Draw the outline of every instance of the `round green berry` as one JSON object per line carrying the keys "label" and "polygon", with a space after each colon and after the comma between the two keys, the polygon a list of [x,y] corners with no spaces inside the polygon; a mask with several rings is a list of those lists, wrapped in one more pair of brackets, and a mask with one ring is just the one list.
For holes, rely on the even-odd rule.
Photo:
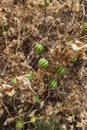
{"label": "round green berry", "polygon": [[34,46],[34,51],[37,53],[41,53],[43,50],[44,49],[42,45],[38,43]]}
{"label": "round green berry", "polygon": [[7,36],[8,32],[7,34],[7,31],[5,31],[1,33],[3,34],[1,35]]}
{"label": "round green berry", "polygon": [[56,67],[56,73],[59,75],[63,75],[65,73],[65,69],[64,66],[60,65]]}
{"label": "round green berry", "polygon": [[49,63],[47,59],[43,58],[39,59],[38,63],[38,67],[41,69],[44,69],[48,67]]}
{"label": "round green berry", "polygon": [[23,122],[20,120],[19,119],[16,123],[16,128],[17,130],[21,130],[23,127]]}
{"label": "round green berry", "polygon": [[87,22],[84,22],[82,27],[82,31],[83,33],[87,33]]}
{"label": "round green berry", "polygon": [[49,86],[52,88],[56,88],[58,84],[57,80],[55,79],[51,79],[49,82]]}

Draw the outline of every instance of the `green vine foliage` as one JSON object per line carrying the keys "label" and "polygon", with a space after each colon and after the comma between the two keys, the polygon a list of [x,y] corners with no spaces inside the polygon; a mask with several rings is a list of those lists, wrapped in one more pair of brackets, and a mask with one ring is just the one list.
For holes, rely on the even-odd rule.
{"label": "green vine foliage", "polygon": [[59,129],[58,124],[56,124],[53,117],[51,117],[49,123],[45,122],[47,121],[39,120],[37,122],[37,126],[36,130],[60,130],[60,127]]}

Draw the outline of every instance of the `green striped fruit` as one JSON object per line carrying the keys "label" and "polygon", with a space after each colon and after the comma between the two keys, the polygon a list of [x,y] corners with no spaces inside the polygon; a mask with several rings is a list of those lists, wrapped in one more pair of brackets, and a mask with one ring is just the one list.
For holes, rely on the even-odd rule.
{"label": "green striped fruit", "polygon": [[34,51],[37,53],[41,53],[43,50],[44,49],[42,45],[38,43],[34,46]]}
{"label": "green striped fruit", "polygon": [[83,33],[87,33],[87,22],[84,22],[82,27],[82,31]]}
{"label": "green striped fruit", "polygon": [[21,130],[23,127],[23,122],[20,120],[19,119],[16,123],[16,128],[17,130]]}
{"label": "green striped fruit", "polygon": [[56,88],[58,84],[57,80],[53,79],[52,78],[49,82],[49,86],[52,88]]}
{"label": "green striped fruit", "polygon": [[48,67],[49,63],[47,59],[43,58],[39,59],[38,63],[38,67],[41,69],[44,69]]}
{"label": "green striped fruit", "polygon": [[59,75],[63,75],[65,72],[65,68],[61,65],[60,65],[56,67],[56,73]]}

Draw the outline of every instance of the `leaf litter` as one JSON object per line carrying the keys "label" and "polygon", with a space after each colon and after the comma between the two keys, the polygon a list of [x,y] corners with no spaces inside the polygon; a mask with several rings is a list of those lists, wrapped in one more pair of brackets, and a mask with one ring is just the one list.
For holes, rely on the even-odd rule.
{"label": "leaf litter", "polygon": [[[21,119],[24,123],[23,129],[26,130],[30,129],[35,130],[37,127],[36,123],[32,124],[30,121],[31,117],[35,117],[35,120],[42,120],[48,122],[52,114],[55,118],[54,119],[58,127],[57,129],[72,130],[82,129],[87,130],[87,68],[87,34],[82,34],[82,24],[87,21],[87,0],[76,0],[45,0],[48,2],[44,4],[44,0],[25,0],[7,0],[2,0],[0,3],[0,130],[10,130],[8,129],[16,130],[15,126],[16,120]],[[42,57],[46,58],[49,62],[49,67],[45,70],[40,70],[38,67],[38,60]],[[66,68],[66,73],[62,76],[58,76],[55,73],[55,66],[59,64],[62,65]],[[44,49],[42,53],[37,55],[34,51],[34,47],[37,42],[43,45]],[[48,83],[51,78],[57,79],[58,83],[58,87],[55,89],[51,89],[48,84]],[[34,77],[32,81],[25,77],[25,73],[32,73]],[[14,84],[11,81],[15,76],[16,80]],[[76,62],[72,63],[73,58],[77,58]]]}

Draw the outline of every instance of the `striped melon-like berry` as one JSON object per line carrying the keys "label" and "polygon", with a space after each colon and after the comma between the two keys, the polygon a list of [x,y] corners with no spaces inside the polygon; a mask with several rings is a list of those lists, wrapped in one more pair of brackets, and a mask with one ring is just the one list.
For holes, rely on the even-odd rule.
{"label": "striped melon-like berry", "polygon": [[16,128],[17,130],[21,130],[23,127],[23,122],[19,120],[19,121],[16,122]]}
{"label": "striped melon-like berry", "polygon": [[42,45],[38,43],[34,46],[34,51],[37,53],[41,53],[43,50],[44,49]]}
{"label": "striped melon-like berry", "polygon": [[87,33],[87,22],[84,22],[83,24],[82,31],[83,33]]}
{"label": "striped melon-like berry", "polygon": [[38,67],[41,69],[43,69],[47,68],[49,64],[47,59],[43,58],[39,59],[38,63]]}
{"label": "striped melon-like berry", "polygon": [[61,65],[60,65],[56,67],[56,73],[59,75],[63,75],[65,72],[65,68]]}
{"label": "striped melon-like berry", "polygon": [[52,88],[56,88],[58,84],[57,80],[55,79],[51,79],[49,82],[49,86]]}

